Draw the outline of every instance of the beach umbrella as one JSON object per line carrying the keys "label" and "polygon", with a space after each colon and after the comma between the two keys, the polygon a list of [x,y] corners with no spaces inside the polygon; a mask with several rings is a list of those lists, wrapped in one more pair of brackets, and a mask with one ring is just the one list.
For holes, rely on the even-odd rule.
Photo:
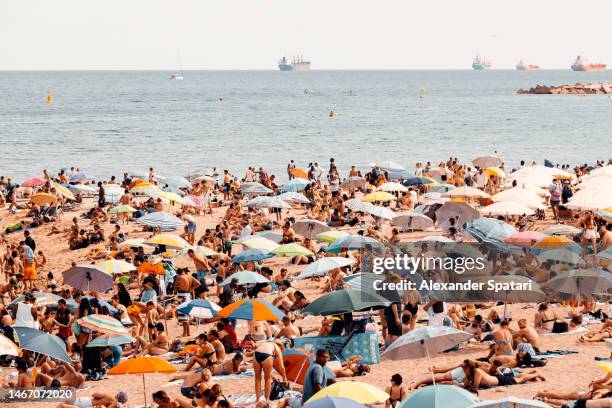
{"label": "beach umbrella", "polygon": [[429,358],[431,366],[430,354],[439,353],[452,348],[458,344],[473,337],[470,333],[450,327],[444,326],[420,326],[399,337],[390,345],[389,345],[381,356],[382,359],[397,360],[425,357]]}
{"label": "beach umbrella", "polygon": [[167,201],[171,201],[181,203],[179,204],[184,204],[184,196],[186,195],[185,191],[184,191],[179,188],[175,186],[173,186],[165,185],[161,190],[166,193],[172,193],[178,195],[180,198],[180,200],[173,200],[174,196],[163,196]]}
{"label": "beach umbrella", "polygon": [[408,178],[404,180],[402,184],[405,186],[420,185],[433,185],[437,184],[437,182],[431,178],[427,177],[424,177],[417,176],[409,178]]}
{"label": "beach umbrella", "polygon": [[253,183],[246,186],[242,185],[241,186],[240,191],[244,194],[269,194],[273,193],[273,191],[267,187],[259,183]]}
{"label": "beach umbrella", "polygon": [[0,356],[10,355],[11,356],[20,356],[20,351],[18,346],[11,340],[2,334],[0,334]]}
{"label": "beach umbrella", "polygon": [[583,230],[569,225],[560,224],[556,224],[548,227],[542,231],[545,233],[551,235],[574,235],[579,233]]}
{"label": "beach umbrella", "polygon": [[389,171],[388,174],[388,179],[391,180],[403,180],[414,177],[416,176],[408,170],[402,170],[400,171]]}
{"label": "beach umbrella", "polygon": [[499,157],[495,155],[487,155],[481,156],[476,158],[472,160],[472,164],[477,167],[483,169],[491,167],[500,167],[503,163]]}
{"label": "beach umbrella", "polygon": [[496,194],[490,198],[495,202],[515,202],[531,209],[543,209],[547,206],[544,205],[542,197],[534,190],[524,189],[516,187]]}
{"label": "beach umbrella", "polygon": [[130,184],[129,189],[130,187],[130,192],[137,193],[145,193],[149,191],[155,190],[156,191],[161,191],[161,189],[156,184],[142,180],[135,180]]}
{"label": "beach umbrella", "polygon": [[136,270],[136,267],[131,263],[121,260],[111,259],[99,263],[95,266],[107,273],[112,274],[117,274],[126,273],[131,271]]}
{"label": "beach umbrella", "polygon": [[316,299],[303,309],[303,313],[314,315],[321,315],[323,316],[370,310],[380,309],[387,306],[392,302],[377,293],[357,290],[350,288],[346,289],[336,290],[326,294]]}
{"label": "beach umbrella", "polygon": [[139,224],[142,224],[152,228],[159,228],[163,231],[167,231],[174,230],[181,227],[185,225],[185,221],[182,220],[176,216],[167,212],[163,211],[159,211],[157,212],[153,212],[141,217],[136,220]]}
{"label": "beach umbrella", "polygon": [[436,192],[443,193],[452,190],[456,188],[456,186],[449,184],[443,183],[439,183],[439,184],[432,186],[427,190],[430,192]]}
{"label": "beach umbrella", "polygon": [[89,181],[93,179],[93,177],[88,174],[84,172],[79,172],[79,173],[72,175],[69,180],[72,183],[84,182]]}
{"label": "beach umbrella", "polygon": [[143,273],[159,275],[165,275],[165,271],[162,260],[156,258],[145,262],[140,264],[137,268],[138,273]]}
{"label": "beach umbrella", "polygon": [[113,279],[112,275],[102,270],[95,265],[90,264],[88,265],[77,265],[70,268],[63,272],[63,283],[69,285],[78,290],[85,291],[90,291],[103,292],[113,287]]}
{"label": "beach umbrella", "polygon": [[233,263],[258,262],[270,258],[275,255],[269,251],[261,249],[250,249],[241,252],[231,258]]}
{"label": "beach umbrella", "polygon": [[350,199],[345,202],[345,206],[351,210],[361,212],[365,212],[372,207],[373,207],[373,204],[369,202],[362,201],[357,199]]}
{"label": "beach umbrella", "polygon": [[291,205],[276,196],[274,197],[261,196],[250,200],[246,202],[246,206],[249,207],[274,208],[291,208]]}
{"label": "beach umbrella", "polygon": [[55,190],[62,196],[67,199],[71,200],[75,200],[76,198],[74,194],[67,188],[58,183],[54,182],[52,185]]}
{"label": "beach umbrella", "polygon": [[135,374],[142,374],[144,402],[144,406],[147,407],[145,374],[150,373],[173,373],[177,371],[176,367],[160,357],[153,357],[150,356],[146,357],[138,357],[126,360],[108,370],[107,374],[112,375]]}
{"label": "beach umbrella", "polygon": [[323,276],[329,271],[337,268],[341,268],[352,265],[356,259],[351,258],[341,257],[324,257],[306,266],[302,272],[296,277],[297,280],[311,277],[316,276]]}
{"label": "beach umbrella", "polygon": [[125,334],[120,335],[111,333],[107,333],[97,337],[91,341],[85,346],[89,348],[94,347],[100,347],[119,346],[125,344],[129,344],[135,341],[135,339],[129,335]]}
{"label": "beach umbrella", "polygon": [[438,192],[429,192],[421,195],[420,197],[428,200],[432,200],[438,201],[442,204],[447,201],[449,201],[448,197],[447,199],[442,197],[442,193]]}
{"label": "beach umbrella", "polygon": [[193,188],[193,186],[191,182],[184,177],[180,176],[168,176],[166,177],[161,177],[161,181],[165,184],[169,185],[170,186],[174,186],[180,188],[185,188],[189,189]]}
{"label": "beach umbrella", "polygon": [[[59,296],[52,293],[36,291],[31,293],[34,297],[34,305],[41,306],[57,305],[58,301],[63,298]],[[25,295],[22,295],[13,300],[9,305],[9,307],[16,307],[18,303],[24,302],[25,298]]]}
{"label": "beach umbrella", "polygon": [[154,191],[150,194],[147,194],[155,198],[160,198],[165,202],[182,204],[183,202],[183,198],[178,194],[174,192],[160,190],[162,191]]}
{"label": "beach umbrella", "polygon": [[436,221],[438,225],[448,222],[451,218],[455,218],[456,222],[456,225],[461,225],[467,222],[480,218],[479,212],[465,202],[456,202],[450,201],[445,203],[435,211]]}
{"label": "beach umbrella", "polygon": [[306,196],[301,193],[295,192],[284,192],[286,193],[278,194],[277,198],[284,201],[297,203],[302,204],[308,204],[311,202]]}
{"label": "beach umbrella", "polygon": [[127,330],[120,321],[112,317],[107,315],[95,314],[91,314],[76,320],[77,323],[82,326],[98,332],[107,333],[124,334],[128,334]]}
{"label": "beach umbrella", "polygon": [[46,180],[37,177],[33,177],[28,179],[27,179],[21,183],[22,188],[23,187],[34,187],[39,186],[45,184]]}
{"label": "beach umbrella", "polygon": [[178,235],[170,234],[159,234],[155,236],[146,240],[144,243],[148,245],[163,245],[168,248],[175,249],[182,249],[192,246],[185,240]]}
{"label": "beach umbrella", "polygon": [[612,261],[612,247],[609,246],[604,250],[597,253],[597,257],[600,259],[607,261]]}
{"label": "beach umbrella", "polygon": [[[282,355],[287,379],[298,384],[303,385],[304,383],[305,375],[311,364],[313,364],[315,360],[311,355],[304,352],[292,349],[285,349]],[[322,404],[329,404],[328,400],[332,400],[332,398],[327,397],[318,400],[319,404],[308,405],[310,408],[315,407],[324,408]],[[327,378],[336,378],[335,374],[325,365],[323,369]],[[361,406],[357,407],[353,407],[353,405],[342,405],[337,408],[343,407],[352,408],[360,408]],[[350,401],[350,404],[358,404],[354,401],[342,398],[342,400]],[[332,405],[328,408],[333,408],[338,405]],[[339,399],[341,398],[333,398],[333,400]]]}
{"label": "beach umbrella", "polygon": [[217,183],[217,180],[214,178],[208,175],[202,175],[200,176],[194,177],[192,180],[193,182],[202,183],[210,185],[213,185]]}
{"label": "beach umbrella", "polygon": [[502,242],[508,237],[517,233],[516,229],[510,225],[500,220],[489,218],[478,218],[480,219],[475,219],[462,224],[462,229],[480,242],[484,242],[495,241]]}
{"label": "beach umbrella", "polygon": [[400,227],[406,230],[426,230],[430,229],[434,227],[434,223],[432,219],[423,214],[415,212],[409,212],[396,215],[392,220],[392,224]]}
{"label": "beach umbrella", "polygon": [[62,186],[66,188],[74,194],[96,194],[98,190],[90,185],[82,184],[63,184]]}
{"label": "beach umbrella", "polygon": [[594,188],[592,189],[587,189],[581,190],[572,196],[566,204],[567,208],[573,209],[597,211],[601,209],[607,208],[612,206],[612,188]]}
{"label": "beach umbrella", "polygon": [[286,315],[275,306],[261,299],[257,299],[242,300],[231,304],[218,311],[217,314],[220,317],[230,319],[266,321],[273,321],[280,320]]}
{"label": "beach umbrella", "polygon": [[585,261],[580,255],[573,251],[566,248],[555,248],[557,249],[542,250],[537,256],[538,260],[543,262],[551,260],[552,261],[557,261],[563,263],[577,265],[581,265],[585,263]]}
{"label": "beach umbrella", "polygon": [[602,293],[606,293],[612,286],[612,274],[602,269],[590,268],[592,269],[574,269],[562,272],[542,285],[546,287],[560,293],[576,295],[583,299],[586,298],[592,298],[593,294]]}
{"label": "beach umbrella", "polygon": [[347,398],[358,402],[362,404],[374,405],[384,403],[390,396],[385,392],[374,386],[367,383],[354,381],[341,381],[321,389],[308,400],[308,404],[325,397],[338,397]]}
{"label": "beach umbrella", "polygon": [[244,240],[240,243],[245,246],[251,249],[259,249],[267,251],[271,251],[277,248],[279,246],[276,242],[261,236],[255,235],[250,238]]}
{"label": "beach umbrella", "polygon": [[397,199],[397,197],[385,191],[376,191],[366,195],[363,197],[363,201],[372,202],[385,202],[395,200]]}
{"label": "beach umbrella", "polygon": [[[138,211],[138,210],[129,205],[122,204],[114,207],[109,210],[108,213],[109,214],[131,213]],[[152,214],[156,214],[158,213],[154,213]],[[143,218],[145,217],[140,217]]]}
{"label": "beach umbrella", "polygon": [[291,168],[289,169],[289,173],[294,177],[299,178],[308,179],[308,171],[302,168],[300,168],[294,167],[296,168]]}
{"label": "beach umbrella", "polygon": [[250,271],[241,271],[233,274],[220,283],[220,286],[224,286],[227,285],[236,279],[238,285],[253,285],[257,283],[270,283],[270,280],[266,278],[258,273]]}
{"label": "beach umbrella", "polygon": [[120,247],[143,247],[147,246],[144,243],[145,239],[143,238],[132,238],[134,239],[129,239],[122,242],[117,245]]}
{"label": "beach umbrella", "polygon": [[612,223],[612,205],[611,207],[599,209],[598,212],[599,215],[605,220]]}
{"label": "beach umbrella", "polygon": [[289,181],[285,184],[282,187],[282,192],[296,192],[304,190],[311,182],[310,180],[302,178],[293,178],[293,179]]}
{"label": "beach umbrella", "polygon": [[13,326],[13,328],[17,334],[20,348],[24,350],[28,350],[45,355],[52,358],[72,364],[72,361],[66,351],[66,344],[58,337],[33,328],[25,327]]}
{"label": "beach umbrella", "polygon": [[40,206],[49,205],[57,202],[57,198],[55,195],[47,193],[38,193],[31,196],[30,199],[31,202],[36,204]]}
{"label": "beach umbrella", "polygon": [[480,209],[480,213],[487,216],[514,216],[533,215],[535,211],[519,203],[511,201],[502,201],[487,206]]}
{"label": "beach umbrella", "polygon": [[318,234],[331,230],[332,228],[325,223],[317,220],[309,219],[304,219],[296,222],[293,226],[294,231],[298,234],[302,236],[307,239],[315,239]]}
{"label": "beach umbrella", "polygon": [[487,176],[488,178],[492,177],[505,178],[506,176],[505,172],[501,169],[496,167],[488,167],[483,170],[483,171]]}
{"label": "beach umbrella", "polygon": [[444,193],[443,196],[453,198],[465,198],[469,199],[484,198],[490,198],[491,196],[487,193],[479,189],[473,187],[467,186],[463,186],[451,190]]}
{"label": "beach umbrella", "polygon": [[488,400],[484,400],[473,405],[469,406],[469,408],[552,408],[550,405],[542,401],[533,399],[524,399],[512,396],[508,396],[501,399]]}
{"label": "beach umbrella", "polygon": [[316,239],[323,242],[331,243],[335,241],[336,239],[348,236],[351,234],[347,233],[349,232],[336,230],[331,230],[329,231],[328,231],[317,234]]}
{"label": "beach umbrella", "polygon": [[184,315],[190,315],[195,317],[206,318],[212,318],[216,313],[222,309],[219,305],[207,299],[197,299],[185,302],[177,306],[176,311]]}
{"label": "beach umbrella", "polygon": [[367,209],[366,212],[371,215],[377,217],[388,220],[392,220],[396,215],[397,214],[388,208],[380,206],[371,206],[373,207]]}
{"label": "beach umbrella", "polygon": [[361,176],[350,176],[352,177],[347,177],[339,186],[344,189],[353,188],[360,188],[364,187],[368,184],[366,179]]}
{"label": "beach umbrella", "polygon": [[463,388],[454,385],[446,384],[422,387],[414,391],[405,399],[398,404],[396,408],[410,408],[414,407],[423,408],[468,408],[479,402],[479,398]]}
{"label": "beach umbrella", "polygon": [[270,251],[278,256],[290,257],[297,256],[312,256],[314,255],[311,251],[304,247],[298,244],[294,243],[290,243],[277,246],[274,250]]}
{"label": "beach umbrella", "polygon": [[403,185],[399,183],[393,182],[388,182],[381,184],[377,189],[377,190],[387,192],[407,192],[408,188]]}
{"label": "beach umbrella", "polygon": [[220,254],[205,246],[190,246],[183,249],[176,253],[173,257],[176,259],[180,258],[184,258],[188,256],[188,252],[191,248],[196,255],[203,257],[216,256]]}
{"label": "beach umbrella", "polygon": [[[141,184],[146,183],[152,186],[156,186],[152,183],[146,182],[144,179],[140,178],[136,178],[132,179],[131,183],[129,183],[128,188],[131,189]],[[143,177],[146,178],[147,178],[147,176]]]}
{"label": "beach umbrella", "polygon": [[374,163],[369,163],[370,167],[377,167],[384,170],[395,171],[403,171],[405,170],[403,166],[395,162],[387,160],[383,161],[382,161]]}
{"label": "beach umbrella", "polygon": [[198,199],[196,202],[197,197],[191,196],[184,196],[183,199],[182,205],[196,208],[200,208],[202,207],[201,202],[202,201]]}
{"label": "beach umbrella", "polygon": [[546,235],[540,232],[534,231],[522,231],[512,235],[506,238],[504,242],[514,245],[526,247],[530,247],[542,239],[546,238]]}
{"label": "beach umbrella", "polygon": [[576,245],[574,241],[567,238],[563,236],[547,236],[536,243],[533,247],[535,249],[554,249],[572,246]]}
{"label": "beach umbrella", "polygon": [[260,231],[255,234],[256,236],[260,236],[274,242],[274,243],[278,243],[282,242],[283,234],[279,232],[269,231]]}
{"label": "beach umbrella", "polygon": [[326,248],[326,252],[331,253],[337,253],[341,252],[345,250],[357,250],[369,247],[371,247],[374,249],[382,249],[383,245],[379,242],[373,238],[363,236],[359,235],[349,235],[347,236],[338,238],[334,241]]}
{"label": "beach umbrella", "polygon": [[124,189],[119,186],[113,186],[115,187],[108,186],[106,187],[105,188],[105,192],[104,196],[106,201],[115,204],[119,202],[119,200],[124,193]]}
{"label": "beach umbrella", "polygon": [[450,243],[455,243],[455,241],[447,237],[440,235],[431,235],[433,236],[422,237],[424,238],[419,238],[418,242],[431,242]]}

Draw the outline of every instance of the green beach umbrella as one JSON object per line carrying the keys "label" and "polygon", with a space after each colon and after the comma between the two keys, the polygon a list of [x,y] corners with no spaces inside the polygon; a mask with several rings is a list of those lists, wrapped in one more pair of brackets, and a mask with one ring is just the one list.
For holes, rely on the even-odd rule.
{"label": "green beach umbrella", "polygon": [[376,293],[351,289],[341,289],[343,290],[334,291],[318,298],[308,305],[303,312],[313,315],[330,315],[354,312],[355,311],[364,311],[372,309],[380,309],[389,305],[390,301]]}
{"label": "green beach umbrella", "polygon": [[134,208],[129,205],[122,205],[124,204],[111,208],[108,212],[108,214],[130,213],[132,213],[138,211],[138,210]]}
{"label": "green beach umbrella", "polygon": [[305,256],[310,256],[315,255],[311,251],[304,247],[298,244],[292,243],[288,244],[280,245],[270,252],[278,256],[286,256],[286,257],[302,255]]}

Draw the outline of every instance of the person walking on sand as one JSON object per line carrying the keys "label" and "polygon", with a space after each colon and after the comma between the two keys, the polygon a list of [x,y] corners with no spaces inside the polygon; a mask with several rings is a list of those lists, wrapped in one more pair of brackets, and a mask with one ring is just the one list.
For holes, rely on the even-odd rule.
{"label": "person walking on sand", "polygon": [[563,190],[561,184],[557,178],[554,178],[551,185],[549,187],[549,191],[551,195],[550,198],[550,203],[551,209],[555,218],[556,222],[559,223],[559,204],[560,206]]}

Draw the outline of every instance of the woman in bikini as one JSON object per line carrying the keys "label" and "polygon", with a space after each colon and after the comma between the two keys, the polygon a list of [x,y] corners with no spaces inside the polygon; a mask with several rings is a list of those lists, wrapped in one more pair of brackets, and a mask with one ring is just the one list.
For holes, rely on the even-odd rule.
{"label": "woman in bikini", "polygon": [[385,402],[385,408],[395,408],[397,404],[404,400],[408,393],[406,389],[405,385],[403,385],[403,377],[399,374],[394,374],[391,378],[391,386],[386,387],[385,391],[389,394],[390,398]]}
{"label": "woman in bikini", "polygon": [[157,334],[151,342],[147,344],[147,342],[141,337],[136,337],[137,343],[137,348],[142,347],[141,352],[136,356],[155,355],[162,355],[168,353],[170,345],[168,337],[164,330],[164,326],[162,322],[158,322],[155,326]]}
{"label": "woman in bikini", "polygon": [[236,353],[233,358],[227,360],[221,364],[214,367],[213,371],[213,375],[223,375],[238,374],[246,371],[246,367],[240,367],[243,360],[243,355],[239,353]]}
{"label": "woman in bikini", "polygon": [[594,342],[599,342],[603,341],[608,338],[612,338],[612,320],[607,319],[604,323],[599,332],[590,333],[586,333],[580,336],[579,337],[578,341],[587,343]]}
{"label": "woman in bikini", "polygon": [[255,373],[255,386],[256,400],[259,401],[261,397],[261,393],[262,371],[263,371],[265,401],[270,401],[270,397],[272,378],[272,368],[275,367],[282,377],[282,381],[286,384],[287,380],[282,355],[283,345],[280,341],[268,340],[258,342],[254,354],[254,358],[253,365]]}
{"label": "woman in bikini", "polygon": [[545,303],[541,303],[535,315],[534,322],[536,329],[541,329],[547,332],[551,332],[555,321],[559,320],[559,317],[555,311],[548,310],[548,305]]}

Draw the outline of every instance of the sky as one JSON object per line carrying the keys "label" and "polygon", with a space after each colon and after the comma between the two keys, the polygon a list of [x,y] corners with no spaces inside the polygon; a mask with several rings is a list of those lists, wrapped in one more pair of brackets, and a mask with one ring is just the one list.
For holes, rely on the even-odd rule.
{"label": "sky", "polygon": [[475,53],[485,55],[496,68],[512,69],[521,57],[528,63],[538,64],[543,68],[566,69],[579,53],[594,62],[612,63],[609,26],[603,16],[612,14],[612,0],[522,0],[504,1],[482,0],[383,0],[373,1],[351,0],[149,0],[20,0],[3,2],[0,13],[0,70],[95,69],[146,69],[175,70],[180,66],[184,69],[276,69],[277,60],[283,55],[301,54],[311,60],[313,69],[469,69]]}

